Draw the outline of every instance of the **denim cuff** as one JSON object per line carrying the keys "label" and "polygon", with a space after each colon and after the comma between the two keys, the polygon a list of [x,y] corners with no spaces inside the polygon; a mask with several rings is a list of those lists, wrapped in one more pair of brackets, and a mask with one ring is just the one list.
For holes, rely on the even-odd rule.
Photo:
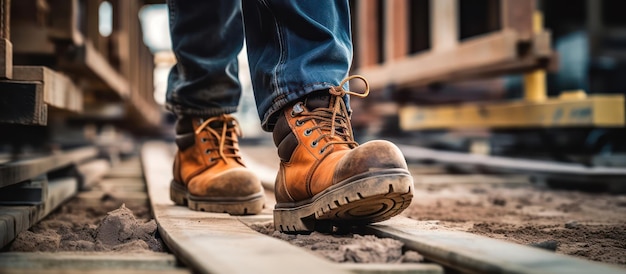
{"label": "denim cuff", "polygon": [[211,117],[218,116],[224,114],[230,114],[236,112],[237,107],[225,107],[199,110],[195,109],[190,109],[182,107],[182,106],[169,103],[166,104],[166,109],[172,112],[178,117],[188,116],[199,117]]}
{"label": "denim cuff", "polygon": [[[289,92],[283,95],[279,95],[273,98],[273,100],[268,99],[262,102],[262,105],[258,106],[259,110],[267,109],[261,123],[262,129],[268,132],[272,132],[280,113],[284,108],[292,105],[304,99],[307,95],[316,91],[327,90],[337,85],[329,82],[318,82],[292,89],[289,89]],[[349,96],[345,95],[344,99],[349,110],[351,112],[349,105]]]}

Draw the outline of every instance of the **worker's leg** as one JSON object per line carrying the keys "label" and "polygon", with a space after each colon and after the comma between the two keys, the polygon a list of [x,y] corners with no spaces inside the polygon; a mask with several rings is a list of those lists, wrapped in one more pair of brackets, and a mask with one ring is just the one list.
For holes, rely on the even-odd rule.
{"label": "worker's leg", "polygon": [[281,162],[275,185],[275,192],[277,204],[274,210],[274,224],[277,230],[295,232],[313,230],[331,224],[350,226],[382,221],[398,214],[409,205],[412,197],[412,178],[408,172],[406,163],[398,148],[386,141],[372,141],[359,146],[354,140],[347,103],[348,94],[363,96],[367,94],[351,93],[342,81],[347,75],[351,62],[352,50],[348,1],[328,0],[324,1],[246,0],[243,5],[244,19],[250,67],[257,104],[264,129],[272,132]]}
{"label": "worker's leg", "polygon": [[236,110],[240,97],[241,89],[238,77],[238,67],[237,56],[243,46],[243,28],[240,1],[192,0],[169,0],[170,18],[170,27],[173,49],[178,62],[171,71],[168,84],[167,99],[167,107],[177,115],[176,134],[176,143],[179,148],[174,160],[173,178],[170,191],[171,198],[176,204],[185,205],[194,210],[236,214],[255,214],[262,210],[264,202],[263,190],[257,177],[249,170],[245,168],[239,153],[238,139],[240,132],[236,121],[229,114]]}
{"label": "worker's leg", "polygon": [[244,37],[240,1],[200,0],[168,0],[171,38],[174,53],[178,62],[171,70],[168,81],[167,98],[167,108],[179,115],[211,116],[235,112],[240,98],[241,89],[238,77],[238,68],[237,55],[242,49]]}

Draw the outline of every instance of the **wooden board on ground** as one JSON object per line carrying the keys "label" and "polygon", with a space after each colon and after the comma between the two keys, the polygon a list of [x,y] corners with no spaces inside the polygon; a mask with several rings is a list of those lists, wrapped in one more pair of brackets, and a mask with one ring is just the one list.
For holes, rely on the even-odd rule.
{"label": "wooden board on ground", "polygon": [[169,198],[169,184],[171,177],[171,166],[173,155],[169,146],[162,143],[147,143],[142,150],[142,156],[151,204],[159,229],[160,234],[164,241],[173,252],[195,271],[203,273],[275,273],[279,270],[284,273],[344,273],[341,269],[317,256],[277,239],[263,235],[251,229],[236,218],[226,214],[211,213],[192,211],[185,207],[174,205]]}
{"label": "wooden board on ground", "polygon": [[530,184],[530,180],[529,176],[521,175],[488,175],[474,174],[452,175],[448,174],[442,175],[423,175],[413,174],[415,184],[438,185],[465,184],[485,184],[508,185]]}
{"label": "wooden board on ground", "polygon": [[110,163],[106,160],[100,159],[96,159],[76,166],[76,168],[79,178],[80,185],[79,185],[81,189],[89,189],[104,176],[109,172],[111,168]]}
{"label": "wooden board on ground", "polygon": [[117,273],[118,270],[131,269],[153,270],[176,269],[176,259],[173,255],[166,253],[147,252],[141,253],[125,253],[127,254],[95,252],[93,253],[77,252],[62,252],[46,253],[40,252],[36,253],[26,252],[6,252],[0,254],[0,269],[37,269],[41,270],[52,269],[63,269],[67,270],[76,269],[108,269]]}
{"label": "wooden board on ground", "polygon": [[531,175],[537,179],[549,181],[567,182],[573,187],[596,186],[610,192],[615,192],[619,193],[626,192],[626,184],[623,183],[626,179],[626,168],[606,167],[590,167],[580,164],[564,163],[536,160],[519,159],[497,156],[482,155],[454,152],[440,151],[420,147],[404,145],[398,145],[401,150],[407,159],[433,161],[450,165],[466,169],[475,169],[488,172],[512,174],[526,174]]}
{"label": "wooden board on ground", "polygon": [[405,243],[408,248],[417,251],[429,260],[440,263],[464,273],[603,273],[607,274],[616,273],[626,273],[625,269],[606,264],[599,263],[554,253],[540,249],[507,242],[468,233],[441,229],[434,225],[421,222],[402,217],[397,217],[381,223],[369,226],[374,234],[383,237],[389,237],[397,239]]}

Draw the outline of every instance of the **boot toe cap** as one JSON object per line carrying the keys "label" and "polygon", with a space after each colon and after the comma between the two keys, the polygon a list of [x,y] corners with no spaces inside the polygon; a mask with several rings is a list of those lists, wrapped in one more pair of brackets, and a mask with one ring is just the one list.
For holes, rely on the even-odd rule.
{"label": "boot toe cap", "polygon": [[188,189],[190,193],[195,196],[208,197],[222,197],[226,198],[235,197],[243,197],[256,194],[262,191],[261,183],[254,173],[245,168],[233,168],[214,175],[208,170],[201,174],[195,177],[189,182]]}
{"label": "boot toe cap", "polygon": [[376,140],[365,143],[349,152],[339,163],[337,173],[339,177],[346,178],[359,174],[372,171],[398,168],[407,169],[406,161],[402,153],[399,148],[389,141],[380,140]]}

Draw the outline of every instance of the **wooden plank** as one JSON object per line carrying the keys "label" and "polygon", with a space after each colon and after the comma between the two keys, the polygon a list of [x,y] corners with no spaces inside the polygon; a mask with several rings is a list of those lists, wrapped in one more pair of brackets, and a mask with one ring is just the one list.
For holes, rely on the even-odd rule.
{"label": "wooden plank", "polygon": [[419,147],[403,145],[398,145],[407,159],[418,160],[429,160],[441,163],[451,164],[460,166],[481,168],[486,171],[514,174],[530,174],[534,176],[559,176],[573,179],[574,181],[587,180],[594,177],[598,180],[610,180],[614,179],[622,184],[626,174],[626,168],[602,167],[591,167],[580,164],[561,163],[546,161],[519,159],[497,156],[480,155],[456,152],[440,151]]}
{"label": "wooden plank", "polygon": [[34,21],[19,20],[12,23],[12,30],[13,34],[11,40],[14,46],[14,53],[24,55],[52,55],[56,54],[54,43],[49,38],[47,28]]}
{"label": "wooden plank", "polygon": [[21,232],[31,227],[76,193],[78,188],[78,184],[75,178],[59,178],[48,182],[48,194],[44,203],[39,205],[27,206],[0,206],[0,218],[5,221],[6,227],[13,228],[4,230],[0,229],[0,233],[7,233],[0,236],[0,248],[8,244]]}
{"label": "wooden plank", "polygon": [[153,252],[118,254],[114,253],[88,252],[39,252],[35,253],[31,252],[4,252],[0,254],[0,269],[36,269],[40,270],[53,269],[108,269],[117,273],[117,270],[126,269],[160,270],[169,269],[176,269],[177,261],[173,255],[166,253],[159,253]]}
{"label": "wooden plank", "polygon": [[442,267],[438,265],[430,263],[407,263],[395,264],[387,263],[389,264],[380,263],[342,263],[338,266],[352,273],[359,274],[379,274],[383,273],[404,274],[443,274],[444,272]]}
{"label": "wooden plank", "polygon": [[533,36],[533,15],[536,9],[536,0],[501,0],[501,25],[503,30],[511,30],[517,33],[519,38],[523,40],[530,40]]}
{"label": "wooden plank", "polygon": [[[112,270],[107,268],[101,269],[21,269],[10,268],[6,269],[6,273],[19,274],[110,274]],[[152,273],[161,274],[187,274],[191,273],[187,270],[181,269],[171,269],[153,270],[119,269],[115,269],[115,274],[154,274]]]}
{"label": "wooden plank", "polygon": [[10,40],[11,38],[11,31],[10,22],[11,22],[10,18],[11,12],[10,13],[11,7],[11,0],[0,0],[0,37],[1,39]]}
{"label": "wooden plank", "polygon": [[454,50],[457,47],[459,38],[459,27],[458,4],[458,0],[430,0],[430,5],[431,27],[430,31],[431,39],[431,49],[436,52],[442,52]]}
{"label": "wooden plank", "polygon": [[13,78],[13,49],[12,44],[9,40],[4,38],[0,38],[0,79],[9,79]]}
{"label": "wooden plank", "polygon": [[626,115],[624,95],[594,95],[583,99],[568,100],[556,98],[552,98],[542,102],[534,102],[516,101],[496,103],[472,103],[457,105],[449,105],[430,107],[409,106],[401,108],[400,115],[401,129],[407,130],[453,128],[480,128],[484,127],[495,128],[553,127],[569,127],[573,126],[582,127],[590,126],[607,127],[626,127]]}
{"label": "wooden plank", "polygon": [[10,41],[11,37],[10,18],[10,14],[11,0],[0,0],[0,79],[11,79],[13,72],[12,68],[13,60],[13,51],[12,44]]}
{"label": "wooden plank", "polygon": [[130,86],[127,78],[122,75],[112,67],[112,65],[98,52],[90,41],[86,41],[83,46],[75,48],[72,57],[59,59],[59,67],[63,70],[82,75],[98,81],[101,85],[106,87],[122,99],[129,98],[130,94]]}
{"label": "wooden plank", "polygon": [[373,66],[377,64],[379,59],[378,52],[378,39],[379,35],[377,27],[377,22],[379,19],[377,13],[377,1],[381,0],[360,0],[357,5],[358,35],[357,34],[358,42],[358,52],[359,68]]}
{"label": "wooden plank", "polygon": [[111,35],[113,41],[112,46],[112,56],[119,64],[119,70],[122,75],[130,75],[131,70],[130,66],[131,60],[131,44],[129,34],[130,23],[132,16],[130,13],[129,6],[131,1],[119,0],[112,1],[113,11],[115,15],[113,23],[113,31]]}
{"label": "wooden plank", "polygon": [[461,44],[455,49],[447,51],[427,52],[411,56],[393,63],[367,69],[358,69],[358,74],[364,75],[368,80],[372,89],[380,88],[389,85],[395,85],[399,87],[413,85],[423,85],[450,78],[451,75],[455,75],[490,65],[504,63],[514,63],[518,58],[517,44],[518,40],[517,35],[512,32],[499,32],[471,39]]}
{"label": "wooden plank", "polygon": [[71,44],[78,46],[82,45],[85,39],[78,28],[79,15],[80,16],[78,0],[48,0],[51,9],[50,14],[50,24],[47,28],[49,37],[54,40],[70,41]]}
{"label": "wooden plank", "polygon": [[385,60],[391,62],[394,60],[403,58],[408,54],[409,48],[409,7],[408,0],[388,0],[384,2],[385,4],[385,40],[387,44],[385,47]]}
{"label": "wooden plank", "polygon": [[104,56],[101,55],[93,46],[89,41],[86,41],[84,49],[84,58],[80,62],[84,64],[94,74],[105,83],[113,90],[123,98],[128,98],[130,95],[130,87],[127,79],[114,69]]}
{"label": "wooden plank", "polygon": [[46,176],[40,176],[23,182],[5,187],[0,192],[0,205],[38,205],[46,200],[48,191],[48,184]]}
{"label": "wooden plank", "polygon": [[530,184],[531,182],[529,176],[523,175],[492,175],[470,174],[455,175],[447,174],[438,174],[434,175],[430,174],[419,174],[418,176],[414,176],[414,181],[416,185],[440,185],[473,184],[485,184],[508,185]]}
{"label": "wooden plank", "polygon": [[30,82],[20,81],[20,82],[9,80],[0,82],[0,122],[5,123],[31,125],[46,125],[48,111],[43,99],[43,87],[41,83],[37,82]]}
{"label": "wooden plank", "polygon": [[[103,56],[108,60],[109,54],[108,37],[105,37],[100,34],[100,16],[99,12],[100,4],[105,0],[91,0],[84,3],[85,9],[85,16],[90,19],[86,21],[86,39],[90,41],[99,54]],[[131,2],[138,2],[136,1],[128,1]],[[115,14],[111,15],[115,17]]]}
{"label": "wooden plank", "polygon": [[[146,143],[142,150],[142,159],[152,207],[159,228],[159,232],[164,241],[172,251],[197,273],[276,273],[277,269],[285,273],[347,273],[326,260],[283,241],[259,233],[249,228],[235,217],[223,214],[192,211],[184,207],[174,205],[169,196],[169,185],[171,178],[171,169],[173,154],[171,147],[166,144],[157,142]],[[244,257],[246,263],[241,263]]]}
{"label": "wooden plank", "polygon": [[38,66],[14,66],[14,76],[15,80],[28,81],[37,81],[43,83],[44,101],[49,106],[59,109],[62,109],[75,112],[79,112],[83,110],[83,93],[68,77],[60,73],[54,71],[46,67]]}
{"label": "wooden plank", "polygon": [[379,224],[370,225],[371,231],[378,236],[394,238],[403,242],[407,248],[417,251],[429,260],[440,263],[463,273],[596,273],[626,273],[624,269],[616,266],[584,260],[575,257],[562,255],[536,248],[463,232],[449,231],[431,224],[427,225],[421,222],[402,217],[397,217]]}
{"label": "wooden plank", "polygon": [[514,32],[498,32],[470,39],[459,45],[457,49],[446,52],[426,52],[414,55],[390,64],[385,64],[381,66],[359,69],[357,73],[365,76],[368,80],[372,89],[376,89],[391,85],[398,87],[412,87],[423,86],[434,83],[450,81],[455,81],[488,76],[493,77],[511,73],[520,73],[524,71],[540,68],[556,69],[556,60],[554,54],[549,46],[549,35],[545,33],[540,34],[536,36],[537,44],[532,43],[530,53],[520,56],[518,49],[519,40]]}
{"label": "wooden plank", "polygon": [[133,116],[138,119],[137,123],[144,123],[139,128],[148,129],[154,129],[160,127],[163,115],[163,111],[161,107],[155,103],[153,99],[151,100],[145,98],[140,96],[136,96],[131,99],[131,103],[126,106],[134,115]]}
{"label": "wooden plank", "polygon": [[94,147],[84,147],[71,150],[63,153],[59,153],[37,158],[13,161],[0,164],[0,188],[6,186],[21,182],[38,176],[46,173],[52,170],[75,163],[79,163],[87,159],[97,156],[98,150]]}
{"label": "wooden plank", "polygon": [[76,169],[79,180],[79,185],[81,189],[88,189],[92,187],[105,176],[109,172],[111,168],[110,163],[106,160],[98,159],[77,165]]}

